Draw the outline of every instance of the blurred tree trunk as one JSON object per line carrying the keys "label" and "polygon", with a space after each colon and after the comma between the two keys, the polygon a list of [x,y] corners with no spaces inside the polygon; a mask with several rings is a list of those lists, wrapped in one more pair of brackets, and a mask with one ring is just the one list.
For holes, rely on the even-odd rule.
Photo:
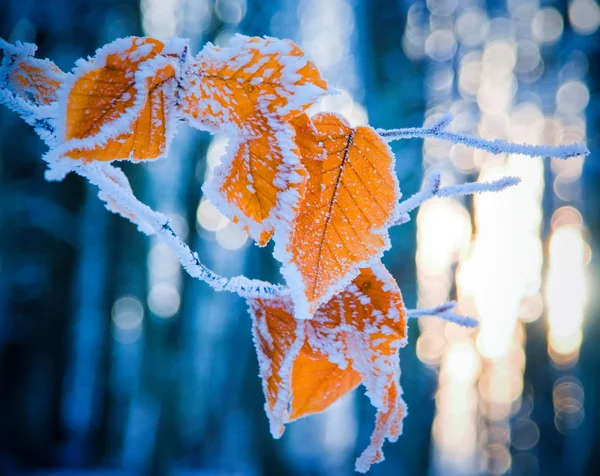
{"label": "blurred tree trunk", "polygon": [[[14,114],[3,108],[0,112],[0,188],[0,221],[4,231],[0,240],[0,281],[3,285],[0,296],[0,444],[10,457],[0,458],[0,474],[14,474],[19,466],[33,467],[98,464],[106,459],[105,445],[97,443],[111,439],[109,426],[104,424],[109,414],[108,359],[112,344],[109,330],[112,284],[119,278],[113,244],[123,241],[117,236],[111,239],[109,232],[115,220],[103,208],[92,187],[87,187],[79,177],[69,176],[60,184],[44,182],[43,144],[30,128]],[[62,69],[69,70],[77,57],[89,55],[113,34],[130,33],[137,23],[137,2],[106,1],[100,5],[82,1],[61,0],[44,4],[36,2],[11,0],[0,5],[0,36],[10,41],[22,40],[37,43],[39,57],[51,57]]]}

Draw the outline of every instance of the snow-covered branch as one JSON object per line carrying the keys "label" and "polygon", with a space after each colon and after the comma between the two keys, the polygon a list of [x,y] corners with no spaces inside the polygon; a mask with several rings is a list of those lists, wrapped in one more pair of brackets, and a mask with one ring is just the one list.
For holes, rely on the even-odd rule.
{"label": "snow-covered branch", "polygon": [[18,114],[28,125],[32,126],[38,135],[49,145],[54,143],[54,129],[49,122],[48,117],[44,117],[44,113],[48,108],[39,107],[33,106],[10,91],[0,87],[0,105],[4,105],[10,110]]}
{"label": "snow-covered branch", "polygon": [[421,309],[410,309],[406,311],[407,318],[416,318],[428,316],[434,316],[453,323],[466,327],[471,327],[469,328],[477,327],[478,323],[476,319],[453,312],[457,305],[456,301],[450,301],[433,308]]}
{"label": "snow-covered branch", "polygon": [[[178,235],[170,224],[167,216],[152,209],[136,198],[125,175],[119,169],[107,163],[84,163],[65,158],[57,160],[45,155],[49,168],[45,177],[50,180],[59,180],[70,171],[77,173],[99,188],[99,197],[105,202],[108,209],[132,221],[142,231],[148,234],[154,234],[166,244],[190,275],[205,282],[217,291],[228,291],[244,297],[265,297],[290,293],[286,287],[240,276],[229,278],[218,275],[203,265],[198,256]],[[511,144],[500,140],[489,141],[445,130],[452,120],[452,115],[445,115],[430,128],[411,128],[376,131],[387,141],[420,137],[433,137],[485,150],[494,154],[511,153],[537,156],[567,158],[590,153],[584,145],[576,144],[559,147],[536,146]],[[8,68],[13,61],[22,56],[34,55],[35,45],[17,43],[13,46],[0,38],[0,50],[4,50],[5,58],[0,69],[0,102],[19,114],[28,124],[32,125],[51,150],[56,146],[56,126],[58,109],[54,106],[36,105],[18,96],[8,85]],[[451,197],[491,191],[499,191],[519,183],[519,178],[505,177],[497,181],[485,183],[470,183],[440,187],[440,173],[434,172],[428,174],[420,191],[399,204],[394,224],[402,224],[410,219],[409,213],[431,197]],[[433,309],[409,310],[407,316],[412,317],[434,315],[446,320],[470,327],[477,325],[476,320],[453,313],[456,303],[448,303]]]}
{"label": "snow-covered branch", "polygon": [[190,276],[202,280],[217,291],[226,291],[238,294],[243,297],[266,297],[278,294],[284,294],[288,291],[281,286],[240,276],[227,278],[218,275],[202,264],[198,256],[178,235],[171,226],[169,220],[165,215],[155,211],[140,201],[128,190],[111,178],[115,176],[114,169],[111,165],[91,163],[75,168],[75,172],[88,180],[99,188],[102,194],[114,201],[121,215],[129,219],[139,226],[141,224],[151,228],[154,232],[169,248],[178,259]]}
{"label": "snow-covered branch", "polygon": [[37,49],[37,46],[34,44],[17,41],[14,45],[6,41],[2,38],[0,38],[0,50],[4,51],[4,54],[11,56],[19,56],[33,55]]}
{"label": "snow-covered branch", "polygon": [[410,197],[399,204],[397,211],[397,218],[393,225],[397,225],[407,222],[406,217],[408,214],[426,201],[434,197],[448,198],[453,197],[470,195],[485,192],[498,192],[521,183],[518,177],[507,176],[495,181],[487,182],[469,182],[461,184],[452,185],[440,188],[441,174],[436,171],[430,171],[425,178],[421,189]]}
{"label": "snow-covered branch", "polygon": [[484,150],[495,155],[504,153],[525,155],[532,157],[538,157],[566,159],[577,156],[590,154],[589,149],[583,144],[577,143],[554,147],[550,146],[522,144],[514,144],[499,139],[488,140],[446,130],[452,119],[452,115],[445,115],[431,127],[425,128],[378,129],[377,133],[388,142],[396,140],[415,138],[435,138],[451,142],[455,144],[463,144],[469,147]]}
{"label": "snow-covered branch", "polygon": [[[258,280],[249,279],[244,276],[226,278],[218,275],[202,264],[199,258],[179,236],[171,226],[168,219],[165,215],[155,211],[140,201],[129,191],[110,178],[114,175],[113,167],[108,164],[89,164],[75,169],[77,173],[99,187],[100,191],[116,202],[121,209],[130,212],[120,214],[140,226],[140,219],[153,229],[156,234],[169,248],[178,259],[190,276],[201,280],[209,285],[216,291],[227,291],[237,294],[242,297],[265,297],[288,294],[289,290],[285,287]],[[450,322],[467,327],[476,327],[478,323],[475,319],[452,312],[456,306],[456,302],[449,302],[431,309],[417,309],[407,310],[407,317],[414,318],[425,316],[435,316]],[[437,182],[439,187],[439,178]]]}
{"label": "snow-covered branch", "polygon": [[[114,167],[109,164],[87,164],[76,168],[75,172],[88,180],[99,188],[104,195],[115,201],[121,211],[121,215],[139,225],[144,224],[152,228],[154,232],[169,248],[178,259],[190,276],[201,280],[209,285],[216,291],[227,291],[237,294],[242,297],[266,297],[286,294],[290,291],[285,287],[258,280],[249,279],[244,276],[239,276],[228,278],[218,275],[202,264],[197,254],[191,250],[170,225],[168,217],[152,209],[140,201],[128,190],[114,180]],[[427,309],[413,309],[407,310],[406,317],[413,318],[428,316],[434,316],[467,327],[475,327],[479,324],[475,319],[455,313],[456,302],[452,301],[433,308]],[[439,174],[433,173],[428,175],[428,191],[434,190],[440,192],[448,188],[439,189]],[[488,189],[483,188],[472,191],[496,190],[488,184],[465,184],[470,186],[475,185],[488,186]]]}

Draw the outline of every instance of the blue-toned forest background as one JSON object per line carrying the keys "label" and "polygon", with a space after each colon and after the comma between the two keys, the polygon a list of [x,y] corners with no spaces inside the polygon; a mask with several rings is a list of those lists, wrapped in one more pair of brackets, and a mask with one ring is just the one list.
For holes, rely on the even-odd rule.
{"label": "blue-toned forest background", "polygon": [[[384,260],[398,281],[409,307],[432,305],[457,297],[463,310],[483,320],[475,334],[432,319],[411,322],[408,346],[401,350],[402,382],[409,411],[400,441],[384,446],[386,461],[372,468],[372,475],[469,474],[596,474],[600,465],[600,315],[597,295],[600,224],[600,168],[597,155],[600,121],[600,8],[596,0],[541,2],[534,0],[483,1],[307,0],[5,0],[0,3],[0,38],[37,43],[40,57],[51,57],[64,71],[109,41],[129,35],[190,38],[195,53],[207,40],[224,45],[234,32],[290,38],[299,44],[341,94],[321,105],[354,121],[384,128],[417,126],[446,111],[455,114],[454,129],[486,137],[545,144],[586,141],[592,155],[567,163],[522,157],[495,157],[431,140],[394,142],[398,177],[405,196],[418,190],[425,170],[437,166],[448,184],[491,177],[502,171],[525,178],[520,192],[480,200],[433,201],[406,225],[391,230],[393,247]],[[361,388],[326,412],[291,424],[280,441],[270,437],[247,311],[241,298],[219,294],[185,274],[163,245],[140,234],[132,224],[106,211],[92,187],[74,175],[59,184],[44,182],[43,143],[17,115],[0,108],[0,474],[114,474],[349,475],[372,430],[374,412]],[[177,228],[208,265],[223,275],[242,274],[272,281],[281,280],[269,247],[259,250],[202,198],[201,186],[224,150],[223,140],[181,126],[169,158],[144,166],[123,165],[141,199],[171,216]]]}

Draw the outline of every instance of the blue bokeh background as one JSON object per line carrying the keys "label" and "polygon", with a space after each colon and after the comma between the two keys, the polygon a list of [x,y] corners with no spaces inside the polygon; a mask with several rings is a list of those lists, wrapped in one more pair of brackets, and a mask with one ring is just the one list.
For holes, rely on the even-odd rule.
{"label": "blue bokeh background", "polygon": [[[586,141],[593,154],[568,164],[521,157],[492,157],[433,140],[394,142],[398,177],[405,196],[418,190],[425,170],[435,165],[449,184],[510,173],[524,177],[524,192],[482,200],[436,201],[407,224],[392,231],[392,247],[384,261],[397,279],[409,308],[457,298],[463,311],[482,319],[481,330],[470,332],[429,319],[410,323],[409,345],[401,350],[402,382],[409,411],[401,440],[384,446],[386,461],[372,468],[371,475],[470,474],[596,474],[600,461],[600,355],[597,344],[600,333],[597,296],[600,168],[597,161],[600,85],[600,8],[596,0],[540,1],[431,0],[424,2],[385,0],[54,0],[3,0],[0,4],[0,38],[37,43],[40,57],[51,57],[64,71],[105,43],[126,35],[190,38],[195,52],[207,41],[223,45],[236,32],[293,39],[342,93],[316,107],[341,113],[354,123],[384,128],[418,126],[450,110],[456,117],[454,129],[491,138],[545,144]],[[325,413],[291,424],[280,441],[269,435],[247,311],[242,299],[217,293],[186,275],[162,244],[139,233],[132,224],[105,211],[93,187],[74,175],[59,183],[44,182],[43,143],[14,113],[0,109],[0,474],[349,475],[373,428],[374,412],[361,388]],[[272,281],[281,281],[271,246],[260,250],[202,198],[201,185],[219,160],[225,141],[182,126],[169,158],[145,165],[122,164],[137,194],[155,208],[170,215],[176,228],[209,266],[224,275],[242,274]]]}

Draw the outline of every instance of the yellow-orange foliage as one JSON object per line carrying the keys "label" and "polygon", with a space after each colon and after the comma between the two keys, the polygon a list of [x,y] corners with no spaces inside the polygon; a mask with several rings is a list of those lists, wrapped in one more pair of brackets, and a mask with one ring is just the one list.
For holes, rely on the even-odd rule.
{"label": "yellow-orange foliage", "polygon": [[[138,160],[158,158],[164,154],[168,137],[169,114],[173,98],[165,96],[173,93],[168,84],[175,78],[176,69],[167,56],[159,56],[164,46],[160,41],[147,38],[132,38],[112,43],[107,51],[100,50],[95,58],[77,72],[67,97],[64,141],[80,140],[64,154],[73,159],[109,161],[120,159],[133,159]],[[139,81],[141,68],[144,67],[144,81]]]}
{"label": "yellow-orange foliage", "polygon": [[[92,59],[79,62],[71,75],[65,75],[50,61],[33,58],[33,46],[1,46],[11,52],[3,59],[1,84],[12,92],[28,120],[33,112],[58,113],[57,117],[45,116],[38,122],[55,146],[46,158],[57,175],[73,166],[67,158],[81,162],[155,159],[165,154],[177,120],[185,120],[196,127],[228,135],[228,151],[204,191],[220,210],[263,246],[275,232],[277,256],[290,289],[275,297],[248,299],[253,322],[253,331],[272,434],[279,438],[287,422],[324,410],[362,383],[378,413],[370,444],[357,461],[356,469],[362,471],[384,458],[381,449],[386,438],[393,441],[400,435],[405,409],[399,384],[400,371],[398,349],[406,342],[406,315],[399,287],[378,259],[389,244],[387,229],[394,220],[400,193],[395,176],[393,155],[379,135],[369,126],[352,127],[340,115],[323,113],[310,118],[304,111],[329,89],[317,69],[292,42],[270,38],[251,38],[235,35],[227,47],[206,46],[195,58],[188,55],[187,44],[178,40],[166,44],[154,39],[132,37],[116,41],[100,49]],[[106,165],[94,166],[124,193],[114,196],[102,189],[100,195],[109,209],[131,219],[141,230],[152,234],[155,229],[127,208],[130,185],[122,171]]]}
{"label": "yellow-orange foliage", "polygon": [[217,204],[224,214],[240,225],[261,246],[266,244],[271,237],[277,219],[276,212],[281,212],[285,205],[281,199],[281,194],[287,192],[288,196],[291,192],[297,198],[298,189],[304,182],[305,172],[300,162],[299,153],[293,142],[293,129],[288,123],[273,124],[275,120],[259,116],[255,121],[255,132],[249,138],[241,138],[239,143],[233,138],[223,165],[218,169],[212,182],[206,189],[209,198]]}
{"label": "yellow-orange foliage", "polygon": [[61,85],[65,75],[52,61],[45,59],[40,59],[29,56],[20,56],[15,57],[8,71],[8,83],[14,93],[23,99],[30,102],[36,106],[47,105],[57,100],[57,93]]}
{"label": "yellow-orange foliage", "polygon": [[294,319],[292,300],[286,295],[265,299],[249,299],[250,312],[253,319],[253,330],[266,399],[266,409],[269,416],[273,435],[279,438],[286,422],[311,414],[322,411],[362,382],[373,404],[378,410],[375,429],[369,446],[357,462],[357,469],[365,471],[370,464],[380,461],[383,457],[381,449],[385,439],[395,440],[401,432],[401,424],[405,411],[398,380],[400,375],[398,349],[406,343],[406,316],[400,291],[393,278],[379,262],[368,268],[364,268],[347,288],[318,309],[312,319],[304,321]]}
{"label": "yellow-orange foliage", "polygon": [[[324,113],[313,117],[311,121],[301,120],[296,121],[296,141],[303,153],[302,163],[307,171],[306,191],[300,202],[289,233],[279,237],[277,255],[283,264],[283,272],[292,290],[297,318],[310,317],[320,305],[327,301],[357,274],[359,267],[364,266],[382,254],[389,246],[387,229],[395,215],[396,206],[400,196],[398,185],[395,177],[393,156],[387,145],[373,129],[367,126],[352,128],[340,115]],[[324,158],[320,158],[320,147],[324,147]]]}
{"label": "yellow-orange foliage", "polygon": [[276,116],[280,122],[287,122],[311,105],[313,101],[327,91],[327,85],[314,65],[305,59],[302,51],[291,41],[272,38],[244,37],[237,34],[225,49],[208,44],[189,65],[186,76],[188,82],[181,106],[191,122],[202,128],[220,131],[223,127],[236,129],[236,132],[250,129],[250,135],[256,127],[255,120],[257,113]]}
{"label": "yellow-orange foliage", "polygon": [[299,188],[304,180],[304,170],[300,162],[299,152],[293,142],[294,130],[288,123],[327,91],[327,85],[314,65],[306,60],[301,50],[290,41],[267,38],[250,38],[235,36],[227,47],[206,46],[186,70],[186,81],[182,102],[183,115],[193,124],[202,129],[225,131],[230,137],[229,151],[213,182],[207,188],[208,197],[214,201],[224,214],[242,227],[262,246],[269,240],[278,221],[289,220],[299,196]]}

